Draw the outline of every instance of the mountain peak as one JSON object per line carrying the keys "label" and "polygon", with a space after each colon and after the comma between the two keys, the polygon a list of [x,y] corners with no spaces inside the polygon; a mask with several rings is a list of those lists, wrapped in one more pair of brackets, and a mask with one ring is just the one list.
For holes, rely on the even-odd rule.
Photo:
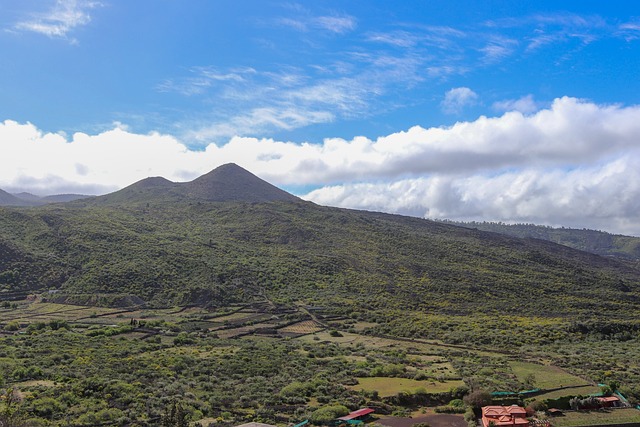
{"label": "mountain peak", "polygon": [[245,169],[234,163],[229,163],[220,166],[208,173],[190,182],[181,184],[183,190],[189,198],[199,199],[209,201],[233,201],[256,202],[289,201],[299,201],[300,199],[259,178]]}

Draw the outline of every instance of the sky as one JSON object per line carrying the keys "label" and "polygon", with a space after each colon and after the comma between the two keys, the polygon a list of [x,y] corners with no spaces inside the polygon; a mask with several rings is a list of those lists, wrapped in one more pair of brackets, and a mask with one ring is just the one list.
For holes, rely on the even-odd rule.
{"label": "sky", "polygon": [[594,229],[640,237],[640,10],[630,1],[411,1],[351,0],[347,1],[191,0],[0,0],[0,190],[44,195],[65,193],[106,194],[153,175],[185,182],[232,161],[277,186],[318,204],[388,212],[433,219],[496,221]]}

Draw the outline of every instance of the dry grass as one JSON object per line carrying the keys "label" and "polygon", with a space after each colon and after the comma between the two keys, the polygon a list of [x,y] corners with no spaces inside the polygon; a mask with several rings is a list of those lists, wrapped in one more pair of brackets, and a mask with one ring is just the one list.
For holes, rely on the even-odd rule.
{"label": "dry grass", "polygon": [[279,332],[283,333],[294,334],[309,334],[318,332],[323,330],[324,328],[319,325],[314,321],[310,320],[299,322],[279,329]]}

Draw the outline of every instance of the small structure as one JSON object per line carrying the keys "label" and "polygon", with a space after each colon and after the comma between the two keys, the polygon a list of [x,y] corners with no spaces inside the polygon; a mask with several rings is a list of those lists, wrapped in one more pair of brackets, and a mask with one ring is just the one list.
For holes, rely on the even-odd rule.
{"label": "small structure", "polygon": [[605,397],[599,397],[597,398],[602,408],[618,407],[621,406],[621,402],[618,396],[607,396]]}
{"label": "small structure", "polygon": [[345,416],[341,417],[336,420],[336,424],[361,424],[368,420],[371,414],[375,412],[375,410],[370,408],[364,408],[352,412]]}
{"label": "small structure", "polygon": [[505,427],[509,426],[520,427],[529,427],[529,423],[525,409],[516,405],[510,406],[490,406],[482,407],[482,419],[483,427],[495,426],[496,427]]}
{"label": "small structure", "polygon": [[549,408],[547,411],[547,413],[551,416],[555,417],[562,416],[564,415],[563,411],[557,408]]}

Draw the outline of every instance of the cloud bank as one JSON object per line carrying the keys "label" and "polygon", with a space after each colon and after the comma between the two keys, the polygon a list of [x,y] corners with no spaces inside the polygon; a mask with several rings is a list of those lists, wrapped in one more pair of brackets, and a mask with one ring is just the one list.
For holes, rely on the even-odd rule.
{"label": "cloud bank", "polygon": [[29,191],[39,194],[78,192],[98,194],[118,189],[149,176],[163,176],[174,181],[190,180],[224,163],[235,162],[276,185],[287,187],[307,186],[315,190],[301,196],[320,204],[398,213],[431,218],[520,222],[593,228],[640,236],[640,106],[599,105],[576,98],[557,98],[549,108],[528,114],[513,110],[498,117],[481,117],[471,122],[460,122],[450,127],[430,128],[415,127],[372,140],[362,137],[347,140],[336,138],[315,144],[236,137],[219,146],[211,144],[201,151],[190,150],[175,137],[156,133],[142,135],[129,132],[121,125],[97,135],[78,133],[71,136],[40,132],[35,125],[6,121],[0,124],[0,188],[10,191]]}

